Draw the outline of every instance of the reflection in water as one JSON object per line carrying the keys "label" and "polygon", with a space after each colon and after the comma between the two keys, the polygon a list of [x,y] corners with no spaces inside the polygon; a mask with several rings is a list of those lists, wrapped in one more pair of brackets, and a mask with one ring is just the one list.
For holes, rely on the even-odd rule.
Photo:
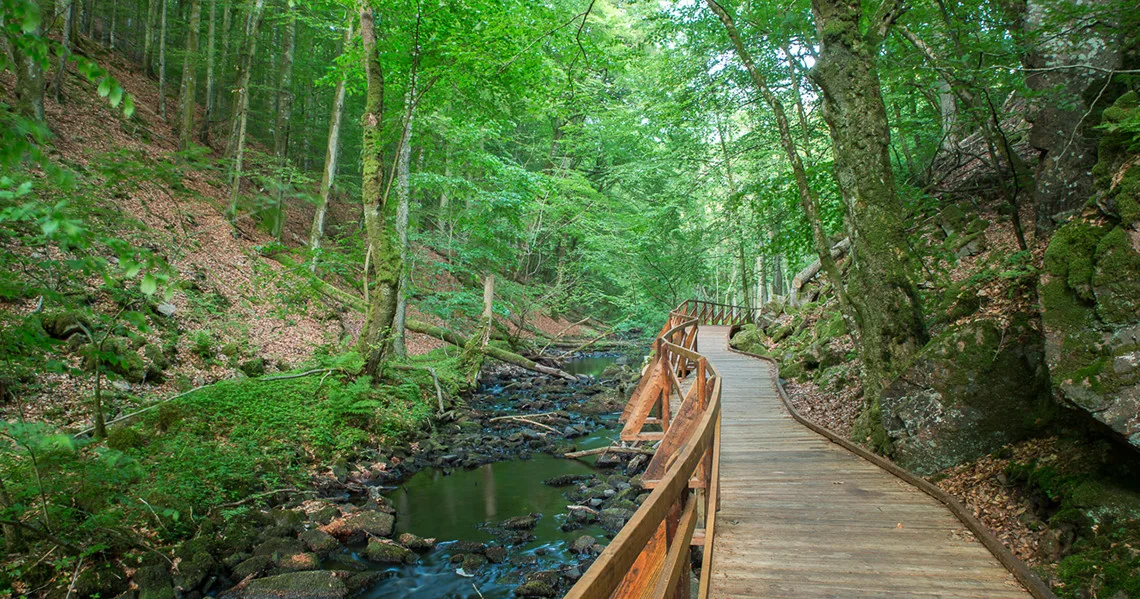
{"label": "reflection in water", "polygon": [[616,363],[619,358],[617,355],[586,355],[570,360],[566,362],[563,369],[570,374],[579,375],[579,374],[600,377],[607,367]]}

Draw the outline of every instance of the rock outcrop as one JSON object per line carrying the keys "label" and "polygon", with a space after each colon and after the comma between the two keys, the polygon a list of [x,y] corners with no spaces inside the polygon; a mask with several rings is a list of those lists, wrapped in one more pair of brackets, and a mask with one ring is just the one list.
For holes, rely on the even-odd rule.
{"label": "rock outcrop", "polygon": [[[1043,307],[1047,358],[1057,399],[1066,405],[1088,414],[1140,449],[1140,157],[1129,151],[1135,143],[1133,133],[1117,132],[1106,135],[1100,145],[1100,160],[1094,172],[1099,191],[1086,212],[1057,231],[1046,252],[1040,291]],[[1133,92],[1121,97],[1105,114],[1105,122],[1111,124],[1135,117],[1140,109],[1140,98]]]}
{"label": "rock outcrop", "polygon": [[1049,399],[1048,374],[1044,366],[1044,339],[1028,316],[1020,315],[1006,327],[989,320],[980,320],[952,327],[931,341],[900,376],[884,392],[881,401],[882,423],[891,439],[896,459],[902,466],[922,474],[928,474],[979,457],[1031,434],[1051,419],[1055,409]]}

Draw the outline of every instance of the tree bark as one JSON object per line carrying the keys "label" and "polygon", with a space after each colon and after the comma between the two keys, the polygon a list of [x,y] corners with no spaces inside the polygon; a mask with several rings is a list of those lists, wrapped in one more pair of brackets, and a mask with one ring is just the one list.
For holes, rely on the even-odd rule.
{"label": "tree bark", "polygon": [[397,290],[397,307],[393,327],[393,352],[399,358],[404,358],[407,354],[404,330],[407,306],[407,293],[406,289],[409,279],[407,268],[409,247],[408,246],[408,224],[409,218],[411,143],[415,111],[416,91],[413,83],[406,94],[405,102],[407,103],[406,118],[397,161],[397,178],[396,185],[397,201],[396,228],[402,267],[400,283]]}
{"label": "tree bark", "polygon": [[384,169],[384,148],[383,129],[384,107],[384,74],[377,48],[377,33],[372,8],[362,4],[360,15],[366,83],[365,109],[362,121],[363,134],[362,151],[362,199],[368,252],[371,256],[370,267],[365,269],[366,287],[369,292],[368,308],[357,345],[366,362],[365,371],[370,374],[377,374],[381,362],[391,350],[393,324],[395,317],[402,264],[393,220],[385,213],[391,182]]}
{"label": "tree bark", "polygon": [[188,26],[181,84],[180,99],[181,124],[179,134],[179,150],[185,150],[192,144],[194,129],[194,117],[196,106],[196,64],[198,52],[201,15],[201,0],[191,0],[189,21]]}
{"label": "tree bark", "polygon": [[898,3],[885,2],[870,20],[866,34],[861,31],[862,6],[859,0],[812,0],[822,50],[811,74],[823,96],[823,116],[828,123],[833,143],[836,175],[845,203],[853,248],[848,293],[854,308],[865,367],[863,380],[866,405],[864,417],[873,446],[883,451],[890,445],[880,421],[879,397],[891,374],[924,346],[928,338],[917,290],[909,271],[913,258],[909,253],[902,215],[906,212],[896,193],[892,167],[889,156],[890,133],[875,60],[884,36],[902,8]]}
{"label": "tree bark", "polygon": [[[228,103],[223,101],[227,92],[233,92],[226,87],[226,83],[229,79],[228,74],[231,70],[230,55],[232,32],[232,13],[231,0],[223,0],[223,9],[222,28],[220,36],[222,44],[219,66],[215,103],[215,113],[219,112]],[[213,119],[206,124],[212,131],[214,127]],[[226,143],[230,142],[227,137]],[[230,150],[227,145],[226,150]],[[232,104],[232,97],[230,103]]]}
{"label": "tree bark", "polygon": [[204,117],[199,136],[199,141],[204,145],[209,144],[209,136],[210,126],[214,113],[216,104],[215,100],[216,32],[216,0],[210,0],[207,36],[206,96],[206,105]]}
{"label": "tree bark", "polygon": [[114,51],[116,42],[115,35],[116,37],[116,29],[119,0],[112,0],[112,5],[108,38],[109,49]]}
{"label": "tree bark", "polygon": [[[342,71],[335,90],[332,112],[329,122],[328,140],[320,190],[320,196],[310,233],[310,250],[315,253],[310,263],[310,269],[315,271],[317,263],[316,253],[319,249],[323,240],[326,216],[336,175],[339,151],[341,124],[345,101],[347,71]],[[353,21],[350,17],[346,28],[342,52],[347,51],[353,36]]]}
{"label": "tree bark", "polygon": [[[32,119],[39,122],[44,120],[44,97],[43,66],[37,58],[24,52],[14,40],[9,46],[15,59],[16,90],[16,112],[26,118]],[[37,37],[43,36],[42,28],[37,25],[32,31],[26,35]]]}

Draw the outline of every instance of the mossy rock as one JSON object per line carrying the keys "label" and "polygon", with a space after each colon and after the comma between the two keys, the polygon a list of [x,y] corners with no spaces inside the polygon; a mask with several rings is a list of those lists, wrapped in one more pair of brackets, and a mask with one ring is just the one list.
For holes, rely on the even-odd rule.
{"label": "mossy rock", "polygon": [[369,540],[365,554],[370,561],[383,564],[415,563],[418,559],[418,555],[414,552],[407,548],[387,539],[378,539],[374,538]]}
{"label": "mossy rock", "polygon": [[238,364],[238,369],[247,376],[254,378],[264,375],[266,372],[266,364],[264,359],[259,357],[244,361]]}
{"label": "mossy rock", "polygon": [[1140,423],[1134,416],[1140,412],[1140,300],[1140,232],[1096,222],[1076,221],[1063,226],[1053,238],[1045,255],[1045,273],[1039,285],[1046,339],[1046,352],[1053,383],[1065,405],[1085,412],[1118,433],[1122,439],[1140,448]]}
{"label": "mossy rock", "polygon": [[84,327],[91,328],[91,320],[81,313],[68,311],[46,313],[40,316],[40,323],[45,332],[54,339],[65,340],[76,334],[84,335]]}
{"label": "mossy rock", "polygon": [[766,338],[764,331],[758,328],[753,324],[744,324],[735,336],[728,342],[731,347],[740,351],[760,355],[768,355],[767,345],[764,341]]}
{"label": "mossy rock", "polygon": [[83,347],[84,359],[84,368],[89,371],[95,371],[96,359],[97,355],[101,357],[101,363],[104,371],[115,373],[132,383],[140,383],[146,380],[147,366],[142,357],[136,352],[131,339],[124,337],[111,337],[103,342],[100,353],[98,344],[90,343]]}
{"label": "mossy rock", "polygon": [[243,599],[342,599],[348,595],[347,585],[332,571],[310,571],[285,574],[252,581],[242,592]]}
{"label": "mossy rock", "polygon": [[1006,329],[994,321],[982,320],[953,327],[931,341],[895,381],[883,392],[880,404],[882,425],[889,434],[895,459],[902,465],[923,474],[929,474],[987,454],[1009,443],[1028,437],[1045,427],[1054,417],[1055,407],[1050,398],[1048,373],[1044,361],[1044,338],[1027,315],[1017,315]]}
{"label": "mossy rock", "polygon": [[1118,98],[1111,107],[1104,110],[1101,123],[1109,129],[1101,138],[1098,150],[1098,161],[1092,171],[1099,195],[1100,204],[1105,206],[1127,226],[1140,220],[1140,164],[1135,160],[1137,141],[1135,134],[1122,129],[1112,130],[1112,126],[1135,120],[1140,109],[1140,94],[1132,90]]}

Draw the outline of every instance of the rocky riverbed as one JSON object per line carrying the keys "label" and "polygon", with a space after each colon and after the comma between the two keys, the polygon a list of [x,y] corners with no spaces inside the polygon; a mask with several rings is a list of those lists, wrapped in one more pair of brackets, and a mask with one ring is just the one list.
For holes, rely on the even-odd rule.
{"label": "rocky riverbed", "polygon": [[353,461],[334,464],[313,482],[312,488],[271,498],[273,509],[236,506],[221,518],[206,521],[199,536],[178,548],[172,561],[156,553],[130,565],[131,583],[93,576],[86,584],[104,595],[148,599],[219,597],[239,598],[450,597],[559,597],[582,573],[648,494],[636,479],[648,460],[643,455],[607,454],[575,461],[560,457],[567,451],[609,445],[616,436],[616,417],[636,376],[629,367],[609,366],[601,378],[574,383],[506,367],[485,374],[477,393],[439,417],[433,428],[395,447],[379,448]]}

